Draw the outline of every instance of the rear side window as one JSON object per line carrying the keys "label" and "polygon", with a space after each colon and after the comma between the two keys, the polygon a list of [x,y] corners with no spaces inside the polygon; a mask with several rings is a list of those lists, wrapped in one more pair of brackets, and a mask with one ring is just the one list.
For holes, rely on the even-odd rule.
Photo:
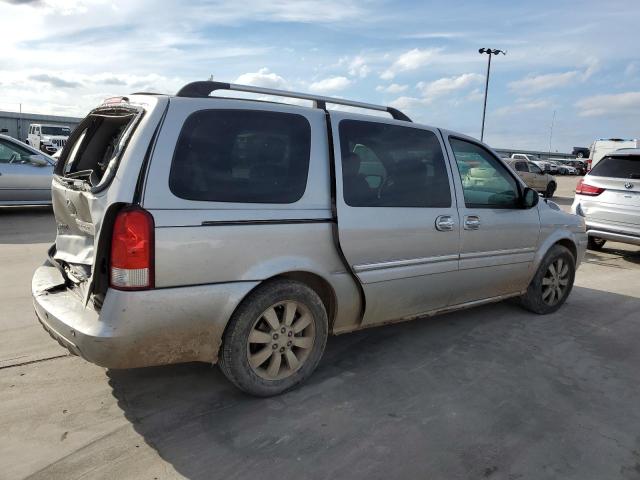
{"label": "rear side window", "polygon": [[356,207],[451,207],[450,185],[442,149],[436,135],[432,132],[420,129],[373,122],[350,120],[342,120],[339,127],[342,161],[343,193],[346,205]]}
{"label": "rear side window", "polygon": [[193,114],[185,121],[174,153],[169,180],[170,189],[178,197],[190,200],[247,203],[274,203],[279,204],[294,203],[302,197],[306,187],[310,156],[311,128],[306,118],[296,114],[249,110],[203,110]]}
{"label": "rear side window", "polygon": [[136,119],[140,118],[140,112],[126,109],[104,109],[94,111],[86,117],[76,129],[65,146],[59,162],[56,167],[56,173],[66,178],[77,180],[82,180],[92,187],[102,188],[115,173],[119,159],[125,147],[131,131]]}
{"label": "rear side window", "polygon": [[515,162],[515,169],[518,171],[524,172],[528,172],[529,171],[527,165],[527,163],[523,161],[519,161]]}
{"label": "rear side window", "polygon": [[621,156],[615,157],[609,156],[605,157],[597,163],[595,167],[591,170],[590,175],[607,177],[620,178],[640,179],[640,156]]}

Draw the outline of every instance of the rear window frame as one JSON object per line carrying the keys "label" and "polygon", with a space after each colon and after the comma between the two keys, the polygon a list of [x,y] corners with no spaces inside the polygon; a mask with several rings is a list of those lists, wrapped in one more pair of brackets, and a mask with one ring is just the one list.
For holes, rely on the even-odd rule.
{"label": "rear window frame", "polygon": [[[175,142],[168,173],[167,180],[168,190],[174,197],[183,201],[194,202],[202,204],[244,205],[263,206],[288,206],[295,205],[303,199],[308,190],[309,182],[309,174],[311,170],[313,151],[313,127],[308,117],[300,113],[287,112],[267,109],[225,108],[202,108],[193,111],[184,118]],[[235,113],[239,112],[250,113],[264,113],[299,117],[302,121],[303,120],[308,131],[308,147],[307,158],[304,179],[304,187],[297,198],[292,201],[283,202],[265,201],[249,201],[210,199],[193,198],[182,195],[180,192],[176,192],[172,183],[172,174],[176,164],[176,156],[181,141],[186,130],[187,123],[195,116],[205,113],[205,112],[216,113]]]}
{"label": "rear window frame", "polygon": [[[119,105],[102,105],[90,111],[87,115],[72,131],[66,142],[65,147],[54,168],[53,175],[53,180],[73,190],[87,191],[93,194],[99,193],[109,187],[117,172],[122,157],[127,148],[130,141],[145,113],[145,109],[141,106],[125,104]],[[110,112],[116,112],[124,114],[134,114],[134,118],[128,125],[122,134],[118,144],[118,148],[114,153],[105,170],[105,173],[96,186],[92,186],[84,179],[66,177],[63,172],[64,167],[68,159],[70,152],[74,150],[71,146],[82,136],[91,119],[91,115],[103,115]]]}

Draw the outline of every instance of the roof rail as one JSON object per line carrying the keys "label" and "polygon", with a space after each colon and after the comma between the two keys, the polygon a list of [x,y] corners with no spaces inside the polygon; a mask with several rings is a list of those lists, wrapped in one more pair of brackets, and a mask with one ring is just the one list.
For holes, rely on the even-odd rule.
{"label": "roof rail", "polygon": [[213,91],[220,90],[226,90],[237,91],[309,100],[314,101],[314,107],[326,110],[326,103],[341,105],[386,112],[390,114],[394,119],[411,122],[410,118],[400,111],[392,107],[378,105],[335,98],[288,91],[243,85],[222,82],[210,81],[196,81],[183,86],[175,96],[182,97],[203,98],[209,96]]}

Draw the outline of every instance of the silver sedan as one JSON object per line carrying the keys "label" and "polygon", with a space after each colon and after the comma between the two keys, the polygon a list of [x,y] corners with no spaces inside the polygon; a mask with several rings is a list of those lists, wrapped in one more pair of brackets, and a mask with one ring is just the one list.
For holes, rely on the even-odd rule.
{"label": "silver sedan", "polygon": [[55,160],[39,151],[11,137],[4,135],[0,135],[0,205],[30,205],[51,204],[51,182]]}

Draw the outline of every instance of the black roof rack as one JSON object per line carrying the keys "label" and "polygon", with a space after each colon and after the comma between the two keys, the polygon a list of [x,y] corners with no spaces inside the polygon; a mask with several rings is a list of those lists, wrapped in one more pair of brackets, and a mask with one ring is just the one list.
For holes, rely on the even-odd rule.
{"label": "black roof rack", "polygon": [[202,98],[208,97],[213,91],[222,90],[238,91],[268,95],[310,100],[314,102],[314,107],[326,110],[326,103],[387,112],[395,119],[410,122],[410,118],[400,111],[392,107],[378,105],[335,98],[282,90],[273,89],[243,85],[213,81],[196,81],[183,86],[175,96],[181,97]]}

